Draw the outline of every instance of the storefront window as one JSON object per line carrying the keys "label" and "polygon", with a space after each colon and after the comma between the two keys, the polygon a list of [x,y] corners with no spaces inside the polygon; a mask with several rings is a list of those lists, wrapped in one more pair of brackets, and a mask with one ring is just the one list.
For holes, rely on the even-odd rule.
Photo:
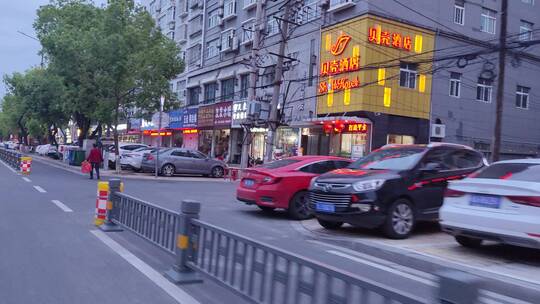
{"label": "storefront window", "polygon": [[264,158],[265,149],[266,135],[267,130],[265,129],[258,130],[252,129],[252,136],[251,149],[251,153],[250,157],[254,159],[255,160],[260,159],[258,160],[263,160]]}
{"label": "storefront window", "polygon": [[203,153],[207,155],[210,155],[212,144],[212,136],[213,130],[203,130],[199,131],[199,146],[198,150]]}
{"label": "storefront window", "polygon": [[390,144],[414,144],[415,142],[414,136],[389,134],[387,138],[387,143]]}
{"label": "storefront window", "polygon": [[299,128],[281,128],[277,130],[277,137],[276,135],[277,140],[274,148],[273,159],[279,159],[287,157],[296,156],[298,155],[299,137]]}
{"label": "storefront window", "polygon": [[183,136],[182,132],[173,132],[172,139],[172,146],[175,147],[182,147],[183,145]]}
{"label": "storefront window", "polygon": [[222,130],[216,130],[215,133],[215,143],[214,154],[216,158],[223,160],[227,162],[229,161],[229,147],[230,133],[230,129],[226,129]]}

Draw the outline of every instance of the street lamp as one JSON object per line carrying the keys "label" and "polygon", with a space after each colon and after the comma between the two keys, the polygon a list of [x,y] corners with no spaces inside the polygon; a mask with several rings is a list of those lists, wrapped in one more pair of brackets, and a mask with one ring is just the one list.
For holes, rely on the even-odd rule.
{"label": "street lamp", "polygon": [[162,131],[161,133],[162,125],[162,116],[164,105],[165,100],[164,96],[161,96],[160,99],[159,117],[158,126],[158,144],[156,152],[155,173],[155,178],[159,177],[158,176],[159,158],[159,154],[162,143]]}
{"label": "street lamp", "polygon": [[[16,31],[22,35],[26,36],[26,37],[37,41],[40,42],[40,40],[36,38],[21,31]],[[43,69],[44,62],[43,51],[39,52],[42,54],[40,54],[41,56],[41,60],[40,65]]]}

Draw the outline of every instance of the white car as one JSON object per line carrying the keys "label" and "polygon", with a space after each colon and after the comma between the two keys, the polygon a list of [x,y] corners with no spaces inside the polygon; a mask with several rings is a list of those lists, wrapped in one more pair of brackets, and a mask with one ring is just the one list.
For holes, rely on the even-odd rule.
{"label": "white car", "polygon": [[443,231],[454,235],[458,243],[467,247],[479,247],[484,239],[514,245],[540,249],[540,159],[524,159],[498,162],[487,167],[463,180],[450,182],[445,194],[444,202],[440,212],[441,224]]}
{"label": "white car", "polygon": [[129,168],[134,170],[135,171],[139,171],[141,170],[141,166],[144,154],[147,153],[154,153],[156,149],[157,148],[149,147],[141,147],[131,151],[125,152],[121,157],[120,161],[122,168]]}
{"label": "white car", "polygon": [[[149,147],[148,146],[144,144],[128,143],[119,143],[119,147],[120,159],[122,159],[122,157],[125,153],[133,151],[133,150],[145,147]],[[108,159],[110,168],[114,168],[115,166],[115,161],[116,155],[114,146],[110,146],[108,149],[109,154]]]}

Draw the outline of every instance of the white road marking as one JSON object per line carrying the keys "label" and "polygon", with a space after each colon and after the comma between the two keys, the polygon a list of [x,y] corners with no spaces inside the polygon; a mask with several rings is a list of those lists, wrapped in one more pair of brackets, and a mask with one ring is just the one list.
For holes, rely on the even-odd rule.
{"label": "white road marking", "polygon": [[149,279],[162,289],[179,303],[184,304],[201,304],[196,300],[179,287],[169,281],[159,273],[119,244],[108,236],[103,232],[98,230],[91,230],[90,232],[110,248],[143,274]]}
{"label": "white road marking", "polygon": [[39,186],[33,186],[38,192],[43,193],[45,193],[48,192]]}
{"label": "white road marking", "polygon": [[23,180],[30,183],[32,182],[29,178],[25,177],[22,177]]}
{"label": "white road marking", "polygon": [[1,163],[11,171],[16,174],[18,173],[17,171],[5,163],[4,161],[0,160],[0,164]]}
{"label": "white road marking", "polygon": [[54,204],[65,212],[72,212],[74,211],[67,206],[58,200],[52,200],[52,204],[53,202]]}

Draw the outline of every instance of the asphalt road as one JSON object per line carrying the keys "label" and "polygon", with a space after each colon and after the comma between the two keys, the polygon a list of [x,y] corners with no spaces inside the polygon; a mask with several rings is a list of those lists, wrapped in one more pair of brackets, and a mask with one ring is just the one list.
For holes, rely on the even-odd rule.
{"label": "asphalt road", "polygon": [[[0,251],[0,281],[9,280],[9,285],[0,284],[0,294],[7,295],[8,303],[69,303],[68,299],[77,299],[77,303],[97,302],[108,303],[179,303],[142,272],[136,269],[105,245],[91,232],[96,198],[96,183],[85,176],[34,162],[29,182],[0,165],[0,189],[6,201],[0,224],[0,237],[5,238],[3,243],[8,250]],[[333,267],[345,270],[417,296],[434,300],[437,283],[436,270],[416,269],[406,256],[399,261],[382,259],[370,253],[362,252],[354,246],[322,239],[300,227],[299,223],[289,220],[284,212],[266,214],[251,206],[245,206],[235,200],[235,183],[216,182],[125,180],[125,193],[173,210],[179,210],[182,199],[192,199],[202,202],[201,219],[221,227]],[[128,232],[107,234],[113,241],[158,272],[166,271],[173,258]],[[176,288],[185,291],[201,303],[244,303],[241,299],[206,279],[204,284],[189,285]],[[509,296],[530,299],[529,295],[516,288],[500,288],[502,282],[486,282],[487,288]],[[487,297],[499,299],[499,303],[516,303],[511,299],[491,293]],[[58,201],[74,212],[66,212],[52,200]],[[50,297],[50,301],[43,301],[44,297]],[[52,290],[63,290],[56,293]]]}

